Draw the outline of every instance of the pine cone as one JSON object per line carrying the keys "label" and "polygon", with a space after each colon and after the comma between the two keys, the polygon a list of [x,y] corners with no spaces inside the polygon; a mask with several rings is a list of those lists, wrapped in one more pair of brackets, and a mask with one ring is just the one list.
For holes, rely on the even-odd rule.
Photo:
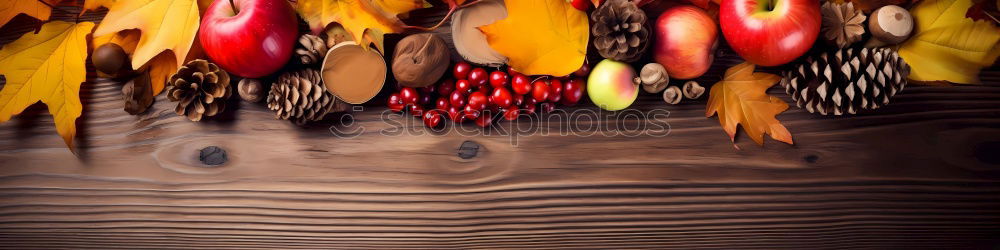
{"label": "pine cone", "polygon": [[910,69],[908,65],[896,52],[887,48],[865,49],[853,48],[824,53],[817,57],[807,58],[805,63],[797,66],[791,71],[785,72],[781,84],[799,107],[804,108],[813,113],[840,115],[845,113],[854,114],[862,109],[874,110],[889,103],[889,99],[905,87]]}
{"label": "pine cone", "polygon": [[822,31],[827,41],[841,48],[845,48],[854,43],[861,40],[862,35],[865,33],[864,23],[867,17],[859,9],[855,9],[852,2],[840,3],[827,2],[822,5]]}
{"label": "pine cone", "polygon": [[185,116],[192,121],[200,121],[203,116],[213,116],[224,111],[226,105],[225,101],[231,96],[231,90],[230,77],[227,73],[216,65],[205,60],[197,59],[189,62],[170,77],[168,84],[170,88],[168,95],[169,101],[179,102],[175,110],[178,115]]}
{"label": "pine cone", "polygon": [[319,71],[307,68],[303,70],[283,73],[272,86],[267,98],[268,108],[276,112],[276,119],[291,120],[300,125],[310,121],[322,120],[328,113],[344,111],[351,106],[339,100],[325,88]]}
{"label": "pine cone", "polygon": [[325,41],[317,36],[309,34],[305,34],[300,37],[295,52],[299,59],[299,62],[303,65],[310,65],[321,62],[328,50],[328,48]]}
{"label": "pine cone", "polygon": [[644,12],[632,2],[627,0],[608,0],[595,10],[590,16],[594,23],[592,30],[594,38],[594,44],[600,55],[606,58],[624,62],[634,62],[640,58],[649,46],[649,29],[645,22],[647,18]]}

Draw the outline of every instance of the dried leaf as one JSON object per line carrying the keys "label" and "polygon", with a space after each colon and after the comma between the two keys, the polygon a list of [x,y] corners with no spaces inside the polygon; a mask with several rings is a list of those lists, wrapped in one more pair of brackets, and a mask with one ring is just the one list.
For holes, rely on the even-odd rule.
{"label": "dried leaf", "polygon": [[720,124],[734,142],[738,124],[742,124],[747,135],[758,144],[763,145],[763,134],[769,134],[773,139],[793,145],[792,137],[789,131],[774,117],[788,108],[787,103],[775,97],[766,94],[766,90],[779,81],[781,77],[773,74],[753,72],[756,65],[746,62],[727,69],[723,80],[712,85],[706,110],[706,117],[710,117],[718,112]]}
{"label": "dried leaf", "polygon": [[509,65],[519,72],[531,75],[545,75],[564,76],[576,71],[583,63],[586,56],[587,45],[589,37],[589,25],[586,13],[576,9],[564,1],[538,0],[524,0],[520,1],[505,1],[508,17],[492,24],[480,27],[491,47],[509,59]]}
{"label": "dried leaf", "polygon": [[954,83],[979,83],[978,75],[981,69],[993,65],[1000,53],[1000,31],[994,23],[989,21],[974,21],[966,17],[967,12],[972,5],[971,0],[924,0],[910,10],[915,20],[915,30],[912,37],[900,46],[899,54],[911,67],[910,79],[917,81],[948,81]]}
{"label": "dried leaf", "polygon": [[51,14],[51,6],[56,4],[61,0],[0,0],[0,26],[4,25],[19,14],[25,14],[40,20],[44,21],[48,20]]}
{"label": "dried leaf", "polygon": [[379,50],[383,52],[383,34],[390,33],[398,33],[403,31],[405,24],[399,19],[398,15],[417,9],[430,7],[430,4],[423,0],[298,0],[295,5],[295,9],[303,19],[308,23],[314,34],[320,34],[328,24],[335,22],[339,23],[352,35],[353,39],[363,45],[374,44]]}
{"label": "dried leaf", "polygon": [[119,1],[112,5],[107,15],[95,32],[94,36],[102,36],[130,29],[139,29],[142,33],[132,58],[133,69],[139,69],[164,51],[171,50],[175,56],[174,63],[178,67],[183,64],[194,42],[200,23],[200,16],[198,0],[131,0],[127,1]]}
{"label": "dried leaf", "polygon": [[45,103],[53,116],[57,132],[61,135],[68,147],[72,150],[74,137],[76,132],[75,122],[82,112],[82,107],[79,95],[80,85],[86,79],[87,38],[95,25],[90,22],[74,23],[56,21],[43,24],[39,33],[28,33],[0,49],[0,74],[4,75],[7,81],[0,93],[0,122],[5,122],[31,105],[39,101]]}

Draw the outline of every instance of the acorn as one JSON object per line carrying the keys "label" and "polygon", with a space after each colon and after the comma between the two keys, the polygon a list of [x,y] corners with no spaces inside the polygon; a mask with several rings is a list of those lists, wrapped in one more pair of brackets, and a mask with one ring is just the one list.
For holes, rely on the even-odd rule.
{"label": "acorn", "polygon": [[113,43],[107,43],[98,47],[94,52],[92,56],[92,62],[97,70],[108,75],[115,76],[126,68],[131,69],[128,56],[122,47]]}
{"label": "acorn", "polygon": [[914,21],[910,13],[904,8],[894,5],[888,5],[878,9],[871,14],[869,24],[869,28],[874,38],[887,44],[891,45],[898,44],[906,40],[912,33],[914,26]]}

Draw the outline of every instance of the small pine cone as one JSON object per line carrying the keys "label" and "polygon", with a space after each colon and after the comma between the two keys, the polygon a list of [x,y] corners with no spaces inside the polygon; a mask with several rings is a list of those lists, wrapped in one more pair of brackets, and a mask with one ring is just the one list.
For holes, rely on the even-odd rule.
{"label": "small pine cone", "polygon": [[591,18],[594,23],[592,29],[594,44],[601,56],[606,58],[624,62],[636,62],[648,48],[650,32],[646,23],[647,18],[644,12],[631,1],[625,0],[608,0],[599,7],[591,14]]}
{"label": "small pine cone", "polygon": [[309,34],[305,34],[300,37],[295,52],[299,59],[299,62],[303,65],[312,65],[321,62],[323,57],[327,54],[328,49],[325,41],[317,36]]}
{"label": "small pine cone", "polygon": [[179,115],[185,116],[192,121],[199,121],[205,116],[213,116],[225,110],[227,100],[232,93],[229,74],[216,65],[205,60],[197,59],[189,62],[170,77],[168,84],[170,88],[168,95],[169,101],[178,102],[175,112]]}
{"label": "small pine cone", "polygon": [[910,69],[907,63],[893,50],[886,48],[848,48],[807,58],[805,63],[796,66],[793,70],[785,72],[781,84],[799,107],[804,108],[810,112],[825,115],[855,114],[862,109],[873,110],[888,104],[891,97],[898,93],[905,87]]}
{"label": "small pine cone", "polygon": [[300,125],[313,121],[322,120],[328,113],[344,111],[350,106],[339,100],[325,88],[319,71],[309,68],[298,71],[288,72],[281,75],[272,86],[267,98],[268,108],[276,112],[276,119],[291,120]]}

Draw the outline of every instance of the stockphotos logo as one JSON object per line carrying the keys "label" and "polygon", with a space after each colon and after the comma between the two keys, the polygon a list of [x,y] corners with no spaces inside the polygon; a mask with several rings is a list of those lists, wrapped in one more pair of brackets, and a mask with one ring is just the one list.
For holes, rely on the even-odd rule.
{"label": "stockphotos logo", "polygon": [[[329,128],[330,132],[339,138],[351,139],[376,130],[379,136],[451,136],[455,135],[464,137],[483,136],[507,136],[511,144],[516,147],[520,136],[566,136],[589,137],[593,136],[616,137],[637,137],[642,136],[663,137],[669,135],[671,128],[666,120],[670,114],[669,110],[659,109],[644,111],[632,109],[611,112],[602,110],[577,109],[570,112],[559,110],[546,113],[534,113],[520,112],[515,121],[508,121],[500,114],[487,111],[481,114],[492,116],[494,122],[484,128],[469,122],[459,124],[443,120],[442,125],[435,127],[426,127],[420,118],[407,113],[399,113],[388,110],[381,112],[376,122],[358,121],[353,114],[344,114],[338,122]],[[354,112],[364,111],[364,107],[356,106]],[[441,114],[446,114],[446,111],[437,111]]]}

